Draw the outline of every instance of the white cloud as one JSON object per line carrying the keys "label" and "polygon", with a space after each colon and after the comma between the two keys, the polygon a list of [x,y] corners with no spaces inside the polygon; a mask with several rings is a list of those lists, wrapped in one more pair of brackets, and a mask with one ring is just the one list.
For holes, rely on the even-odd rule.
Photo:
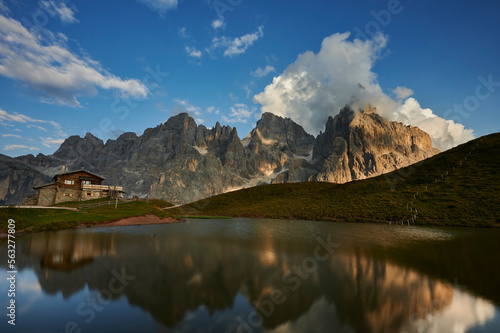
{"label": "white cloud", "polygon": [[22,138],[22,136],[15,134],[2,134],[2,137],[9,137],[18,138]]}
{"label": "white cloud", "polygon": [[212,113],[217,115],[220,114],[220,110],[214,107],[215,106],[211,106],[206,109],[206,113],[211,114],[212,114]]}
{"label": "white cloud", "polygon": [[58,16],[64,24],[68,24],[80,22],[74,17],[76,9],[74,5],[72,5],[72,8],[68,8],[64,2],[58,2],[51,0],[46,1],[40,1],[40,5],[44,7],[43,9],[52,16]]}
{"label": "white cloud", "polygon": [[240,103],[236,103],[230,110],[231,110],[229,116],[222,115],[221,120],[227,123],[246,123],[251,116],[255,113],[256,109],[255,107],[250,107],[244,104]]}
{"label": "white cloud", "polygon": [[393,92],[397,99],[400,100],[406,99],[414,94],[413,90],[405,87],[398,86],[396,89],[393,89]]}
{"label": "white cloud", "polygon": [[11,12],[10,11],[10,10],[7,6],[3,0],[0,0],[0,11],[7,13]]}
{"label": "white cloud", "polygon": [[489,301],[469,294],[458,289],[454,289],[452,300],[451,304],[438,313],[432,313],[421,319],[413,321],[408,327],[408,329],[403,329],[402,332],[418,332],[439,333],[444,332],[463,333],[467,332],[471,328],[479,329],[484,327],[488,322],[495,320],[495,305]]}
{"label": "white cloud", "polygon": [[213,21],[212,21],[211,25],[214,30],[216,30],[220,28],[224,28],[225,24],[223,20],[221,19],[217,19]]}
{"label": "white cloud", "polygon": [[44,132],[47,132],[47,129],[43,127],[38,125],[28,124],[25,126],[28,128],[38,128],[36,129],[40,130]]}
{"label": "white cloud", "polygon": [[242,86],[243,90],[245,90],[246,93],[246,97],[249,98],[252,93],[252,88],[256,86],[255,82],[253,81],[252,81],[247,85]]}
{"label": "white cloud", "polygon": [[259,67],[254,71],[251,72],[251,76],[252,75],[255,77],[260,78],[265,76],[268,75],[268,74],[276,71],[274,67],[269,65],[267,65],[264,69]]}
{"label": "white cloud", "polygon": [[62,137],[66,137],[67,135],[63,130],[61,125],[55,121],[47,120],[43,120],[32,118],[23,114],[20,114],[16,112],[12,113],[8,113],[8,112],[0,108],[0,124],[4,125],[8,125],[14,123],[20,123],[25,125],[29,128],[37,128],[45,132],[48,131],[43,127],[36,124],[47,124],[52,126],[55,134]]}
{"label": "white cloud", "polygon": [[249,85],[245,85],[244,87],[243,85],[243,89],[244,89],[246,93],[246,96],[247,98],[251,95],[252,91]]}
{"label": "white cloud", "polygon": [[18,145],[12,144],[14,145],[6,145],[4,148],[5,151],[19,149],[24,150],[26,150],[35,151],[40,149],[36,147],[32,147],[24,145]]}
{"label": "white cloud", "polygon": [[62,138],[58,139],[50,137],[40,137],[41,142],[44,146],[49,147],[55,146],[59,146],[66,140]]}
{"label": "white cloud", "polygon": [[229,96],[232,101],[236,101],[238,100],[238,96],[237,96],[231,92],[230,91]]}
{"label": "white cloud", "polygon": [[202,114],[201,112],[201,108],[197,106],[196,106],[188,100],[177,99],[173,100],[180,106],[174,106],[174,114],[183,113],[181,112],[186,112],[192,116],[193,118],[198,117]]}
{"label": "white cloud", "polygon": [[259,26],[257,30],[253,33],[244,35],[244,36],[233,38],[229,38],[225,36],[219,37],[215,37],[212,41],[212,45],[209,49],[209,52],[219,48],[225,48],[224,56],[232,57],[239,54],[245,53],[249,47],[253,45],[258,39],[263,37],[263,26]]}
{"label": "white cloud", "polygon": [[392,118],[394,120],[399,121],[407,125],[414,125],[427,132],[431,137],[434,146],[441,150],[445,150],[453,147],[461,143],[474,139],[473,130],[467,129],[461,124],[456,123],[452,120],[447,120],[435,115],[431,109],[427,108],[422,108],[418,102],[413,98],[408,98],[403,104],[396,109]]}
{"label": "white cloud", "polygon": [[187,53],[190,57],[201,58],[202,54],[202,52],[194,47],[190,47],[186,46],[185,49]]}
{"label": "white cloud", "polygon": [[178,4],[178,0],[138,0],[141,2],[147,5],[150,9],[159,13],[160,17],[162,17],[163,18],[166,12],[171,9],[175,9],[176,8]]}
{"label": "white cloud", "polygon": [[27,85],[37,91],[43,93],[46,97],[45,102],[75,106],[79,106],[77,96],[95,94],[98,88],[116,90],[125,95],[129,95],[138,98],[147,98],[149,91],[146,86],[136,79],[122,79],[103,70],[99,63],[87,57],[81,57],[70,52],[65,44],[67,38],[62,34],[53,35],[48,29],[43,32],[52,39],[45,38],[40,34],[35,35],[28,31],[19,21],[0,15],[0,74]]}
{"label": "white cloud", "polygon": [[[350,105],[355,111],[369,104],[377,108],[378,113],[390,120],[394,120],[420,127],[429,133],[434,144],[440,150],[448,149],[473,138],[472,130],[465,129],[462,125],[440,118],[429,109],[422,109],[413,97],[405,101],[395,101],[385,94],[377,81],[377,75],[372,71],[373,65],[388,42],[387,36],[379,35],[370,40],[362,41],[358,39],[348,41],[349,33],[331,35],[323,40],[320,51],[316,53],[309,51],[299,55],[294,63],[288,66],[282,74],[274,78],[272,83],[267,86],[264,91],[254,97],[254,102],[262,105],[261,112],[270,112],[292,119],[303,126],[310,134],[316,134],[323,130],[328,116],[335,116],[343,106]],[[400,89],[402,96],[410,92]]]}
{"label": "white cloud", "polygon": [[184,27],[182,27],[178,29],[178,34],[183,38],[190,38],[190,37],[187,32],[187,29]]}

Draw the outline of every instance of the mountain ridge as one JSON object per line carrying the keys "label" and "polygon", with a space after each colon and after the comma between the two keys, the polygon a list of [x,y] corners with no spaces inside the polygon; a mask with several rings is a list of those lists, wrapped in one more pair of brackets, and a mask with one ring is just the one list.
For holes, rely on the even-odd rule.
{"label": "mountain ridge", "polygon": [[395,225],[437,225],[483,227],[500,227],[500,199],[497,194],[500,190],[500,175],[497,170],[500,162],[500,133],[494,133],[471,141],[419,162],[377,177],[341,184],[322,182],[306,183],[274,184],[245,189],[220,195],[184,205],[169,212],[174,214],[192,216],[215,216],[248,217],[301,220],[357,222],[377,222]]}
{"label": "mountain ridge", "polygon": [[368,106],[357,113],[345,106],[337,116],[328,118],[324,131],[315,137],[307,133],[304,128],[289,118],[285,118],[265,112],[245,139],[240,139],[236,128],[217,122],[212,129],[198,124],[185,112],[169,118],[166,122],[145,130],[141,136],[131,132],[124,133],[114,140],[103,141],[89,133],[82,137],[72,136],[65,140],[53,155],[24,155],[16,158],[48,176],[56,174],[64,164],[71,170],[84,168],[106,176],[107,183],[124,186],[128,195],[163,199],[177,204],[194,201],[236,189],[271,183],[322,181],[341,183],[372,177],[409,165],[434,155],[440,152],[432,146],[429,135],[418,128],[388,121],[378,115],[375,109]]}

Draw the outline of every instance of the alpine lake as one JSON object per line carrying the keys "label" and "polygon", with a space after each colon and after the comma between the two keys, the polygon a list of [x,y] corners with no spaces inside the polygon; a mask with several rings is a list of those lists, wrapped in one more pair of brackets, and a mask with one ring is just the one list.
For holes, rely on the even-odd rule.
{"label": "alpine lake", "polygon": [[[451,228],[257,219],[224,219],[202,220],[191,219],[182,223],[155,225],[91,228],[29,234],[16,237],[16,261],[17,267],[15,301],[16,309],[15,328],[8,323],[9,317],[5,315],[9,302],[7,295],[10,283],[4,276],[0,282],[2,314],[0,332],[259,332],[500,332],[500,229]],[[7,273],[7,240],[2,238],[0,269]]]}

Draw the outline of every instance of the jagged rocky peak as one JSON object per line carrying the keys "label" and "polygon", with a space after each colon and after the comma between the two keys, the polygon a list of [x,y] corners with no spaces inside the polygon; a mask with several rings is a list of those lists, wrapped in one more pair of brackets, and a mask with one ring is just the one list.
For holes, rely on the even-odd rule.
{"label": "jagged rocky peak", "polygon": [[305,139],[310,141],[315,138],[306,132],[303,127],[299,125],[289,118],[285,118],[276,115],[272,113],[267,112],[262,114],[261,119],[257,123],[256,129],[260,132],[261,136],[266,139],[277,140],[282,140],[288,138],[295,140]]}
{"label": "jagged rocky peak", "polygon": [[313,160],[321,159],[323,157],[331,155],[332,151],[339,150],[339,145],[342,146],[347,145],[349,138],[349,127],[355,117],[355,113],[349,106],[345,106],[335,117],[329,116],[325,126],[325,131],[318,135],[315,141],[313,152]]}
{"label": "jagged rocky peak", "polygon": [[137,140],[138,138],[137,134],[133,132],[127,132],[123,133],[115,139],[108,139],[104,147],[108,147],[118,145],[123,145],[124,143]]}
{"label": "jagged rocky peak", "polygon": [[47,156],[41,153],[39,153],[36,157],[32,154],[24,155],[14,158],[16,159],[23,162],[36,167],[43,167],[47,168],[62,164],[61,160],[52,156]]}
{"label": "jagged rocky peak", "polygon": [[77,135],[71,136],[62,143],[60,147],[52,156],[62,159],[75,159],[83,156],[86,157],[98,154],[104,148],[104,144],[102,140],[96,137],[90,133],[87,133],[83,138]]}
{"label": "jagged rocky peak", "polygon": [[[67,165],[72,171],[83,167],[106,177],[110,183],[123,185],[127,193],[144,197],[159,198],[178,203],[186,203],[233,189],[269,183],[310,181],[315,180],[341,183],[374,176],[420,161],[437,153],[428,134],[415,127],[388,121],[379,115],[376,109],[369,106],[357,111],[346,105],[335,117],[329,117],[323,132],[315,138],[292,120],[269,113],[263,113],[256,126],[244,140],[240,140],[236,128],[224,126],[217,122],[212,129],[198,124],[186,113],[178,114],[154,128],[147,129],[140,137],[134,133],[124,133],[114,140],[108,140],[104,146],[102,141],[89,133],[84,137],[70,136],[53,155],[29,155],[17,157],[19,163],[24,162],[46,175],[52,175],[60,171],[61,165]],[[31,183],[16,183],[21,188],[27,193],[31,190]],[[5,181],[14,184],[16,173]],[[30,177],[35,177],[22,169]]]}
{"label": "jagged rocky peak", "polygon": [[389,121],[379,115],[374,107],[368,106],[358,112],[354,112],[350,107],[346,105],[337,116],[328,119],[324,133],[317,137],[314,149],[313,156],[321,170],[316,177],[317,180],[341,183],[371,177],[392,171],[409,165],[439,153],[437,149],[433,148],[430,136],[425,132],[416,127],[408,126],[398,122]]}
{"label": "jagged rocky peak", "polygon": [[257,151],[259,146],[269,146],[278,145],[283,151],[290,150],[290,152],[302,155],[308,155],[314,142],[314,136],[309,134],[299,125],[289,118],[284,118],[271,113],[267,112],[262,114],[261,118],[257,123],[256,127],[245,140],[253,151]]}
{"label": "jagged rocky peak", "polygon": [[[195,143],[198,148],[207,149],[212,149],[219,148],[226,145],[228,141],[232,140],[233,133],[236,129],[229,126],[221,126],[219,122],[216,122],[215,126],[209,130],[203,125],[198,126],[196,133]],[[239,141],[239,138],[236,139]]]}
{"label": "jagged rocky peak", "polygon": [[116,139],[116,141],[129,140],[134,140],[138,138],[137,134],[133,132],[126,132],[122,134]]}
{"label": "jagged rocky peak", "polygon": [[189,131],[191,130],[195,130],[197,127],[195,120],[186,113],[181,113],[179,114],[174,116],[168,119],[166,123],[165,124],[165,129],[168,130],[180,131],[184,133]]}

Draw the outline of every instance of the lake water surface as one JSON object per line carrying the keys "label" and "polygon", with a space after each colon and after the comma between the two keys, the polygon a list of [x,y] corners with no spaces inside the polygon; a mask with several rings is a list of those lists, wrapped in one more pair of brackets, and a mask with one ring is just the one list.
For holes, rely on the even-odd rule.
{"label": "lake water surface", "polygon": [[[18,271],[16,286],[16,327],[8,325],[6,315],[8,282],[3,277],[0,283],[2,314],[0,332],[375,332],[500,332],[500,230],[410,227],[379,225],[266,220],[262,219],[229,219],[225,220],[191,220],[185,223],[158,225],[83,229],[25,235],[16,239]],[[0,267],[5,277],[7,258],[6,240],[0,240],[1,258]]]}

